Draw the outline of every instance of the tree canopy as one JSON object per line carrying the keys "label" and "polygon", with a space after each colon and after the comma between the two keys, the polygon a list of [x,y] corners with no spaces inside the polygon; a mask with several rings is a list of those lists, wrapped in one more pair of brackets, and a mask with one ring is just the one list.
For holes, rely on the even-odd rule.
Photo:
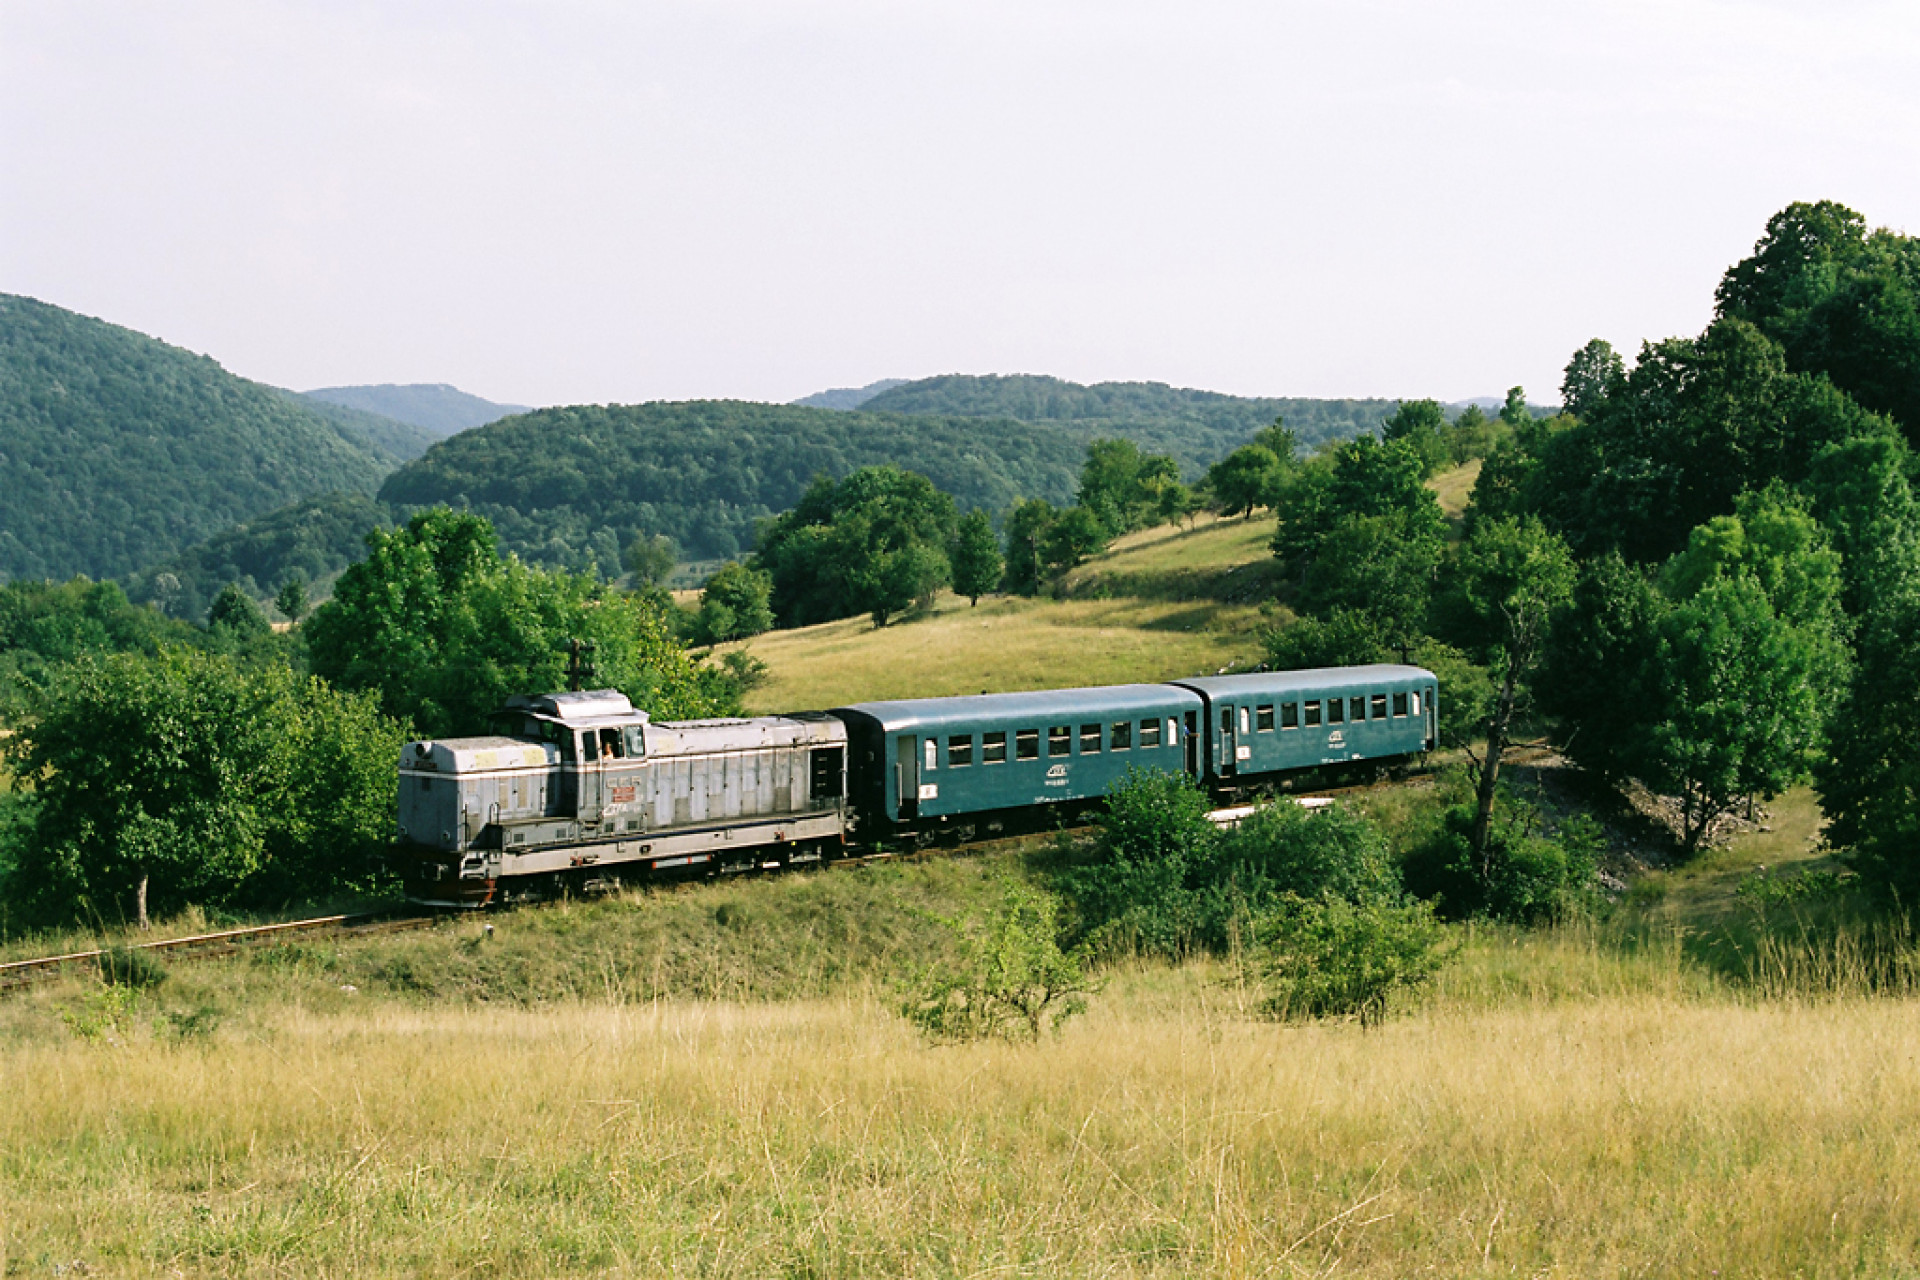
{"label": "tree canopy", "polygon": [[803,626],[869,612],[879,627],[917,602],[927,601],[953,577],[946,553],[957,533],[958,517],[952,497],[939,491],[927,477],[887,465],[864,468],[837,482],[823,476],[815,480],[796,507],[765,525],[752,565],[772,576],[772,610],[782,626]]}

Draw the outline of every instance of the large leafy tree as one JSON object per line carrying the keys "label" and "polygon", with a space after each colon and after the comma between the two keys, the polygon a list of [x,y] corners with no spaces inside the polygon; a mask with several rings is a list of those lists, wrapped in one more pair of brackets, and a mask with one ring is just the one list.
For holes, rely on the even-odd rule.
{"label": "large leafy tree", "polygon": [[377,530],[368,537],[368,556],[341,575],[330,601],[314,612],[306,627],[314,671],[344,688],[375,690],[386,710],[433,735],[477,732],[509,695],[564,688],[567,641],[577,639],[594,643],[600,684],[617,688],[661,720],[732,711],[736,698],[720,674],[693,663],[676,643],[661,607],[651,598],[608,591],[594,576],[540,571],[498,553],[490,524],[479,516],[440,508],[419,514],[400,530]]}
{"label": "large leafy tree", "polygon": [[1274,505],[1284,473],[1284,465],[1271,449],[1259,444],[1249,444],[1239,448],[1212,466],[1207,473],[1207,482],[1223,515],[1250,514],[1258,507]]}
{"label": "large leafy tree", "polygon": [[1515,711],[1538,666],[1554,621],[1572,597],[1575,581],[1574,563],[1564,543],[1534,519],[1485,521],[1477,524],[1452,567],[1441,612],[1453,639],[1488,665],[1498,691],[1485,724],[1486,744],[1479,762],[1475,815],[1469,842],[1485,873],[1491,821],[1499,776]]}
{"label": "large leafy tree", "polygon": [[1125,439],[1099,439],[1089,444],[1075,503],[1093,513],[1108,539],[1145,526],[1157,517],[1160,489],[1179,484],[1179,468],[1171,456],[1146,454],[1133,441]]}
{"label": "large leafy tree", "polygon": [[1006,567],[987,512],[975,510],[961,518],[950,556],[953,572],[955,592],[968,597],[971,605],[976,605],[980,595],[993,591],[1000,582]]}
{"label": "large leafy tree", "polygon": [[767,574],[730,561],[709,577],[703,588],[695,629],[700,643],[715,644],[760,634],[772,628],[773,617],[770,605],[771,581]]}
{"label": "large leafy tree", "polygon": [[1563,412],[1584,418],[1625,381],[1626,371],[1623,359],[1607,341],[1595,337],[1575,353],[1565,369],[1560,391]]}
{"label": "large leafy tree", "polygon": [[76,664],[41,714],[8,743],[12,765],[34,787],[33,830],[17,851],[16,881],[42,917],[61,919],[82,911],[128,915],[144,926],[150,911],[176,908],[189,901],[266,901],[318,895],[367,874],[391,824],[401,725],[379,714],[372,696],[344,694],[278,665],[247,667],[228,657],[171,648],[157,657],[123,653]]}
{"label": "large leafy tree", "polygon": [[1449,425],[1439,402],[1429,399],[1405,401],[1382,423],[1381,436],[1387,441],[1404,440],[1410,443],[1423,461],[1427,475],[1431,475],[1452,459],[1446,436]]}
{"label": "large leafy tree", "polygon": [[928,599],[952,578],[946,552],[957,530],[958,516],[952,499],[923,476],[891,466],[866,467],[837,482],[821,476],[811,485],[797,507],[765,525],[752,566],[769,573],[773,583],[772,610],[782,626],[802,626],[868,612],[879,627],[917,601]]}

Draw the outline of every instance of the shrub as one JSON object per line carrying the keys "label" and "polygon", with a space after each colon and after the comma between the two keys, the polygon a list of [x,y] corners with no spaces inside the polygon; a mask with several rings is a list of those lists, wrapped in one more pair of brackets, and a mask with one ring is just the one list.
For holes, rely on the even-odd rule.
{"label": "shrub", "polygon": [[1583,910],[1591,896],[1602,838],[1598,825],[1584,815],[1576,816],[1552,835],[1536,830],[1538,816],[1504,798],[1496,808],[1484,857],[1475,857],[1470,839],[1475,813],[1471,803],[1449,808],[1437,832],[1410,852],[1402,867],[1408,889],[1420,898],[1432,901],[1444,919],[1484,917],[1524,924],[1539,924]]}
{"label": "shrub", "polygon": [[169,975],[165,967],[148,951],[135,947],[115,946],[104,951],[98,960],[99,970],[103,981],[112,986],[141,989],[157,986],[166,981]]}
{"label": "shrub", "polygon": [[1100,947],[1130,946],[1136,950],[1177,957],[1204,940],[1201,896],[1189,885],[1190,874],[1208,865],[1220,835],[1208,818],[1209,803],[1204,793],[1186,776],[1136,768],[1109,796],[1105,813],[1096,822],[1096,835],[1061,878],[1078,909],[1083,936]]}
{"label": "shrub", "polygon": [[1315,811],[1283,800],[1260,809],[1219,840],[1207,879],[1232,901],[1222,904],[1221,916],[1238,909],[1251,916],[1265,913],[1287,895],[1305,899],[1334,898],[1356,904],[1397,899],[1403,893],[1400,878],[1380,831],[1363,816],[1338,803]]}
{"label": "shrub", "polygon": [[1083,947],[1064,953],[1058,945],[1059,905],[1051,895],[1015,881],[1007,881],[1001,908],[990,917],[946,922],[960,935],[961,961],[924,976],[902,1007],[903,1016],[934,1039],[961,1042],[993,1038],[1038,1040],[1045,1029],[1054,1028],[1085,1008],[1085,998],[1099,987],[1085,972],[1086,954]]}
{"label": "shrub", "polygon": [[1383,1020],[1396,993],[1416,993],[1453,955],[1429,904],[1376,901],[1358,905],[1335,898],[1316,900],[1290,898],[1255,923],[1252,963],[1266,992],[1263,1013],[1278,1020],[1295,1021],[1328,1018],[1356,1018],[1367,1027]]}

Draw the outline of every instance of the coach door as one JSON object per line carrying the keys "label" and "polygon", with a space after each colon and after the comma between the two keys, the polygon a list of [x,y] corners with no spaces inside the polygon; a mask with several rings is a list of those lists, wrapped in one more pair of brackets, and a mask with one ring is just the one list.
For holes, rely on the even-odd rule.
{"label": "coach door", "polygon": [[1218,705],[1220,733],[1218,770],[1221,777],[1233,777],[1237,771],[1237,739],[1235,731],[1235,708],[1229,704]]}
{"label": "coach door", "polygon": [[903,821],[917,819],[918,785],[917,741],[915,735],[900,735],[896,741],[895,779],[898,792],[898,816]]}
{"label": "coach door", "polygon": [[589,730],[581,736],[581,749],[577,758],[578,764],[577,817],[583,825],[597,825],[600,821],[603,802],[601,765],[597,751],[594,731]]}
{"label": "coach door", "polygon": [[1197,778],[1201,775],[1200,742],[1200,735],[1197,731],[1197,718],[1194,712],[1186,711],[1184,721],[1185,767],[1189,776]]}

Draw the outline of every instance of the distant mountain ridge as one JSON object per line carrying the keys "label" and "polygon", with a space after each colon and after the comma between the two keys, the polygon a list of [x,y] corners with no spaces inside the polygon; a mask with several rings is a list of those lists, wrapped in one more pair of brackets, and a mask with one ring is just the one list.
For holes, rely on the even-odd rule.
{"label": "distant mountain ridge", "polygon": [[906,384],[907,379],[882,379],[860,388],[835,388],[816,393],[790,402],[794,405],[848,411],[857,409],[881,393]]}
{"label": "distant mountain ridge", "polygon": [[321,388],[301,393],[306,398],[402,422],[421,429],[437,440],[514,415],[529,412],[529,406],[495,403],[447,384],[381,384]]}
{"label": "distant mountain ridge", "polygon": [[861,406],[867,412],[1008,418],[1056,426],[1083,442],[1102,436],[1122,436],[1152,451],[1173,455],[1190,480],[1281,416],[1304,447],[1373,432],[1401,403],[1393,399],[1250,398],[1148,382],[1081,384],[1046,375],[972,375],[950,374],[904,383],[872,397]]}
{"label": "distant mountain ridge", "polygon": [[332,491],[371,492],[400,459],[374,438],[376,424],[345,425],[278,389],[237,377],[212,360],[116,325],[24,296],[0,295],[0,578],[121,575],[169,557],[236,524],[312,495]]}

